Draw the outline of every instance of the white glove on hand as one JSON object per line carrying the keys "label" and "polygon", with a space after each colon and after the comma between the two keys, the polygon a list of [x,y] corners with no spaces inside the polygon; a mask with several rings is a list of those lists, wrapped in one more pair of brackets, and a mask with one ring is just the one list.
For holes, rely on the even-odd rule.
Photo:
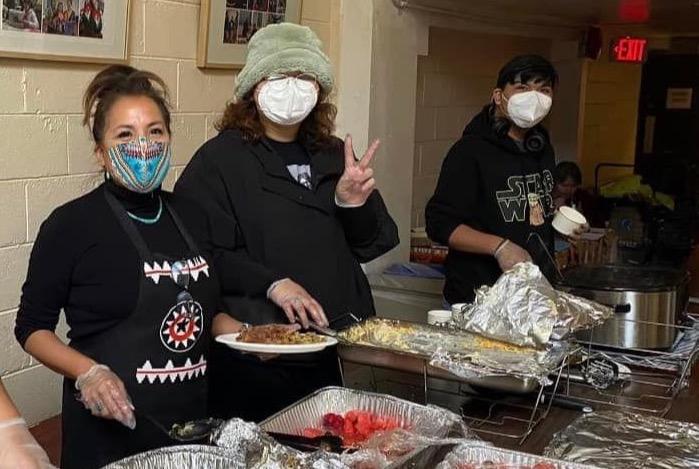
{"label": "white glove on hand", "polygon": [[523,262],[531,262],[532,260],[529,253],[518,245],[507,240],[504,240],[500,247],[495,251],[494,256],[503,272],[505,272],[509,270],[517,264]]}
{"label": "white glove on hand", "polygon": [[42,447],[38,444],[29,431],[23,418],[15,418],[15,419],[0,421],[0,469],[56,469],[50,462],[48,457]]}
{"label": "white glove on hand", "polygon": [[93,415],[104,418],[116,420],[128,428],[132,430],[136,427],[136,421],[133,411],[135,409],[121,379],[105,365],[95,364],[88,371],[77,378],[75,386],[81,393],[80,400]]}

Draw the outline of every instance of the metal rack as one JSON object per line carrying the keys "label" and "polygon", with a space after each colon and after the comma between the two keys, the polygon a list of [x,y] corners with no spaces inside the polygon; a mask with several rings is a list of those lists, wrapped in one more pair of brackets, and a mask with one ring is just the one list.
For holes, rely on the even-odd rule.
{"label": "metal rack", "polygon": [[[699,340],[685,353],[675,353],[646,349],[622,349],[594,344],[594,330],[589,341],[579,341],[589,356],[600,355],[628,367],[629,372],[621,375],[615,384],[606,389],[597,389],[587,382],[569,366],[564,375],[564,380],[554,389],[556,393],[588,404],[596,409],[603,408],[650,414],[662,417],[668,413],[676,396],[687,386],[693,365],[699,357]],[[696,330],[691,327],[634,320],[625,320],[630,322],[676,328],[678,333]]]}
{"label": "metal rack", "polygon": [[[546,392],[548,386],[540,385],[534,398],[530,396],[520,396],[488,397],[480,393],[474,393],[462,387],[460,392],[475,401],[487,404],[487,411],[485,417],[478,417],[470,414],[466,406],[461,406],[461,414],[465,421],[472,430],[478,433],[517,440],[520,445],[528,438],[535,429],[548,415],[555,398],[555,393],[552,395]],[[556,390],[561,383],[563,372],[569,365],[569,355],[559,367],[551,374],[556,376],[552,387]],[[505,431],[504,427],[512,427]]]}
{"label": "metal rack", "polygon": [[[412,389],[412,396],[403,396],[416,400],[419,395],[425,404],[432,403],[448,407],[460,414],[471,429],[478,433],[513,439],[522,444],[548,415],[554,399],[547,390],[550,386],[539,385],[531,392],[523,394],[513,394],[502,391],[493,391],[487,396],[474,390],[468,382],[445,371],[437,372],[427,361],[423,361],[421,374],[417,375],[411,372],[379,365],[371,365],[364,362],[358,362],[338,357],[343,387],[347,385],[346,365],[351,364],[369,367],[369,374],[370,391],[379,392],[381,386],[394,387],[392,395],[395,391],[395,387]],[[559,366],[552,371],[553,389],[558,389],[564,380],[564,370],[568,369],[571,357],[579,353],[580,349],[573,346]],[[437,389],[430,385],[437,380],[456,384],[456,389]],[[469,414],[470,403],[486,403],[486,406],[476,405],[478,409],[487,409],[486,415]],[[394,375],[389,378],[381,379],[376,370],[386,370]],[[440,402],[436,397],[448,397],[449,402]]]}

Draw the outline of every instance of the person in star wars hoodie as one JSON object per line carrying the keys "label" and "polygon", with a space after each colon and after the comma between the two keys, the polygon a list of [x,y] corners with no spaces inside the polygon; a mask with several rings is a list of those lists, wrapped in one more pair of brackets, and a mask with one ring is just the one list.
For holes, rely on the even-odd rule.
{"label": "person in star wars hoodie", "polygon": [[436,189],[425,210],[426,230],[431,239],[449,247],[446,265],[445,299],[450,305],[474,300],[474,291],[482,285],[492,285],[503,272],[520,262],[533,260],[550,276],[555,270],[550,255],[553,251],[553,230],[551,224],[555,207],[551,195],[554,185],[553,173],[555,166],[554,152],[547,131],[539,124],[550,112],[558,79],[556,70],[547,59],[534,55],[514,57],[501,69],[490,102],[466,127],[460,140],[454,144],[444,160]]}

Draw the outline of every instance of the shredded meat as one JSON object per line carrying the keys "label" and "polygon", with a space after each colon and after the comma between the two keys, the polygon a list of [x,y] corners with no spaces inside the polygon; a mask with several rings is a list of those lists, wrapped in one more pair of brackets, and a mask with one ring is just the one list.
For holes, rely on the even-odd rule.
{"label": "shredded meat", "polygon": [[256,326],[245,329],[238,337],[238,342],[269,344],[294,345],[319,343],[324,342],[325,338],[313,333],[300,333],[295,331],[291,331],[286,327],[278,325],[266,325],[262,326]]}

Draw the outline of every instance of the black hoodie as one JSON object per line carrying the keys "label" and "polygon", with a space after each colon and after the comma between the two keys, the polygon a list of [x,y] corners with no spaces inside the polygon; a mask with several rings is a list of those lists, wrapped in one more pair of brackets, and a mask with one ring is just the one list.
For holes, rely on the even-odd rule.
{"label": "black hoodie", "polygon": [[[554,153],[546,132],[540,125],[533,129],[543,137],[545,143],[539,152],[524,151],[523,146],[507,136],[505,132],[498,134],[494,128],[487,106],[467,126],[461,139],[452,147],[444,160],[435,193],[428,203],[425,212],[427,234],[436,242],[446,245],[451,234],[459,225],[464,224],[483,232],[503,237],[528,250],[536,263],[543,267],[551,268],[544,249],[552,253],[553,235],[551,224],[553,209],[551,194],[553,187]],[[485,284],[492,285],[502,272],[493,256],[467,253],[450,249],[446,262],[446,281],[444,296],[449,303],[471,302],[474,297],[474,290]],[[544,243],[529,235],[536,232]],[[522,182],[526,175],[526,187]],[[529,199],[535,207],[533,211]]]}

